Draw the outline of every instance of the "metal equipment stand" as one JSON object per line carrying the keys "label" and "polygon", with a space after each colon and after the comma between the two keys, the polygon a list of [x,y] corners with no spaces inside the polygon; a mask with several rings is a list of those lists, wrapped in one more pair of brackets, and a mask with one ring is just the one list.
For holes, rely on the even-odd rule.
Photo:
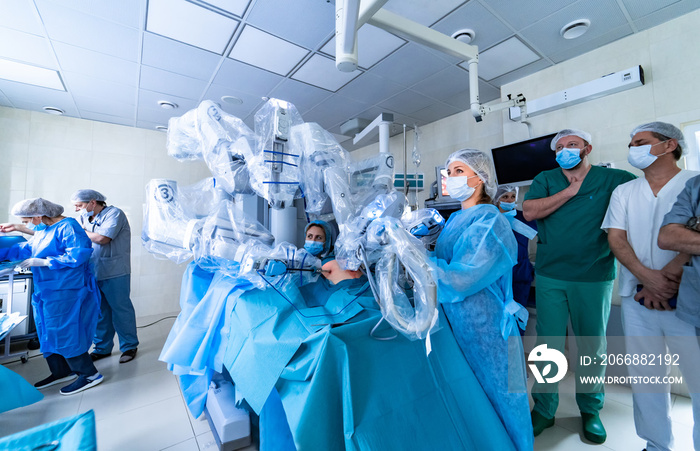
{"label": "metal equipment stand", "polygon": [[[11,341],[10,332],[9,330],[4,340],[4,352],[2,356],[0,356],[0,363],[14,358],[19,357],[22,363],[26,363],[28,360],[28,352],[26,351],[14,353],[10,353],[10,347]],[[9,314],[12,313],[14,275],[14,271],[11,271],[8,276],[8,289],[7,302],[5,312]]]}

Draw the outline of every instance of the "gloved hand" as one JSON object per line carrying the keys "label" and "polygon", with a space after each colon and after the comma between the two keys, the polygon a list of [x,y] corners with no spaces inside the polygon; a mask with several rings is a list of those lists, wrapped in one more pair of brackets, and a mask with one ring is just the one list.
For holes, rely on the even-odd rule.
{"label": "gloved hand", "polygon": [[44,267],[49,266],[49,261],[48,259],[38,258],[29,258],[21,262],[19,266],[23,269],[25,269],[31,267]]}

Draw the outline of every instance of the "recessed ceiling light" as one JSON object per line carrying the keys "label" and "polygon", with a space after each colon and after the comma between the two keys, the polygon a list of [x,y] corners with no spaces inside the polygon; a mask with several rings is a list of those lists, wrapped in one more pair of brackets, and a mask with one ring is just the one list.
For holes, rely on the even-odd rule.
{"label": "recessed ceiling light", "polygon": [[577,38],[581,36],[587,32],[590,26],[590,20],[586,19],[580,19],[571,22],[564,26],[560,31],[561,36],[566,39],[573,39]]}
{"label": "recessed ceiling light", "polygon": [[234,105],[239,105],[243,103],[243,100],[237,97],[233,96],[226,95],[221,97],[221,100],[226,103]]}
{"label": "recessed ceiling light", "polygon": [[34,66],[27,64],[0,58],[0,79],[2,79],[63,91],[65,90],[62,80],[57,71]]}
{"label": "recessed ceiling light", "polygon": [[159,125],[155,126],[155,129],[161,131],[167,131],[168,129],[168,127],[163,125]]}
{"label": "recessed ceiling light", "polygon": [[451,37],[466,44],[470,44],[475,37],[475,31],[471,29],[462,29],[453,33]]}
{"label": "recessed ceiling light", "polygon": [[178,105],[172,102],[163,100],[161,100],[157,102],[160,107],[169,110],[177,109]]}
{"label": "recessed ceiling light", "polygon": [[42,109],[47,113],[55,115],[62,115],[66,112],[65,111],[59,108],[50,106],[44,106]]}

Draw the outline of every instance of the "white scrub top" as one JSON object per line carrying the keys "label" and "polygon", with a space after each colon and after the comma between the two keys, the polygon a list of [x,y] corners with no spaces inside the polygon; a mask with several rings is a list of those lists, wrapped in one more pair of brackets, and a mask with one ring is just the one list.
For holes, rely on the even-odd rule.
{"label": "white scrub top", "polygon": [[[610,228],[626,230],[628,240],[638,259],[643,265],[651,269],[660,270],[679,254],[675,251],[663,250],[658,247],[658,236],[664,217],[671,209],[678,195],[684,188],[687,180],[700,173],[693,171],[681,170],[654,196],[651,188],[645,178],[639,178],[620,185],[613,191],[607,211],[601,227],[606,233]],[[620,265],[621,269],[619,279],[619,296],[631,296],[636,294],[636,287],[640,282],[624,265]]]}

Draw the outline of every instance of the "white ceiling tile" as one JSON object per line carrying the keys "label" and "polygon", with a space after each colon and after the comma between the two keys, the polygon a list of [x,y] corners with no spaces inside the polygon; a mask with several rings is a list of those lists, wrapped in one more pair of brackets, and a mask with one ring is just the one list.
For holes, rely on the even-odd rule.
{"label": "white ceiling tile", "polygon": [[143,89],[139,89],[139,108],[146,108],[159,111],[164,109],[158,105],[158,102],[162,100],[168,101],[177,105],[177,109],[173,110],[165,110],[168,111],[174,111],[178,116],[183,114],[187,111],[195,108],[199,104],[198,100],[187,99],[173,95],[163,94],[165,93],[151,91]]}
{"label": "white ceiling tile", "polygon": [[410,90],[404,90],[398,94],[378,104],[379,107],[409,115],[424,108],[426,108],[435,102],[434,100]]}
{"label": "white ceiling tile", "polygon": [[140,28],[142,21],[142,7],[145,12],[145,0],[120,0],[116,1],[112,0],[35,0],[39,4],[51,2],[97,17],[121,24],[133,28]]}
{"label": "white ceiling tile", "polygon": [[463,0],[446,0],[436,1],[414,0],[389,0],[384,7],[387,10],[428,27],[446,15],[465,1]]}
{"label": "white ceiling tile", "polygon": [[131,61],[138,61],[140,40],[140,30],[124,26],[93,16],[76,11],[51,2],[42,2],[37,6],[50,39],[114,56]]}
{"label": "white ceiling tile", "polygon": [[99,99],[86,97],[74,96],[75,103],[81,113],[88,112],[104,114],[115,116],[128,117],[135,118],[136,108],[133,102],[129,103],[120,102],[118,99],[109,99],[101,98]]}
{"label": "white ceiling tile", "polygon": [[137,92],[136,86],[124,84],[108,80],[86,76],[79,72],[72,72],[64,71],[64,77],[67,88],[72,95],[95,98],[101,98],[105,96],[111,96],[119,99],[123,102],[130,102],[135,103]]}
{"label": "white ceiling tile", "polygon": [[316,122],[324,128],[328,129],[355,116],[362,111],[368,108],[369,105],[336,95],[333,95],[303,115],[304,120],[308,122]]}
{"label": "white ceiling tile", "polygon": [[290,79],[286,79],[272,90],[268,96],[269,97],[281,99],[293,103],[302,114],[332,95],[329,91],[294,80]]}
{"label": "white ceiling tile", "polygon": [[4,59],[0,59],[0,79],[12,81],[56,90],[65,91],[63,83],[57,71],[43,68],[14,61]]}
{"label": "white ceiling tile", "polygon": [[147,19],[147,30],[221,55],[228,44],[239,22],[235,20],[183,0],[149,0]]}
{"label": "white ceiling tile", "polygon": [[334,2],[319,0],[256,0],[251,8],[247,18],[248,24],[289,41],[310,49],[316,49],[329,39],[335,32],[335,7]]}
{"label": "white ceiling tile", "polygon": [[134,118],[136,113],[132,113],[129,117],[111,115],[103,113],[81,110],[80,115],[81,118],[91,120],[133,127],[135,122]]}
{"label": "white ceiling tile", "polygon": [[[256,96],[220,85],[212,84],[205,94],[202,100],[210,100],[219,104],[224,111],[237,117],[242,120],[252,112],[256,112],[263,103],[262,96]],[[221,96],[231,96],[236,97],[243,102],[240,104],[232,104],[221,100]]]}
{"label": "white ceiling tile", "polygon": [[0,80],[0,89],[17,108],[18,104],[24,102],[47,105],[52,105],[63,109],[70,108],[75,109],[71,95],[67,92],[21,83],[14,82],[6,80]]}
{"label": "white ceiling tile", "polygon": [[35,65],[47,68],[58,69],[48,39],[44,37],[26,33],[7,28],[0,27],[0,57],[26,62]]}
{"label": "white ceiling tile", "polygon": [[284,78],[276,74],[241,62],[226,58],[223,62],[213,81],[216,84],[228,87],[254,95],[263,96],[281,82]]}
{"label": "white ceiling tile", "polygon": [[[517,37],[513,37],[479,54],[478,74],[481,79],[489,80],[531,63],[541,58],[524,44]],[[460,63],[460,66],[467,68],[467,63]]]}
{"label": "white ceiling tile", "polygon": [[[403,45],[406,41],[374,26],[367,24],[362,27],[358,32],[358,63],[360,67],[369,68]],[[334,57],[335,57],[335,36],[320,50]]]}
{"label": "white ceiling tile", "polygon": [[339,95],[372,104],[377,103],[397,94],[405,88],[398,84],[369,73],[364,73],[343,87],[338,92]]}
{"label": "white ceiling tile", "polygon": [[513,35],[512,30],[505,24],[490,12],[480,3],[475,1],[471,1],[460,7],[451,14],[433,26],[432,28],[445,34],[450,36],[457,31],[465,28],[474,30],[475,34],[474,40],[470,44],[476,46],[481,50],[486,49],[495,44],[504,40]]}
{"label": "white ceiling tile", "polygon": [[249,3],[249,0],[203,0],[208,4],[241,17],[242,17]]}
{"label": "white ceiling tile", "polygon": [[189,99],[198,100],[205,90],[207,83],[204,81],[147,66],[141,66],[141,74],[140,87],[149,90],[177,96]]}
{"label": "white ceiling tile", "polygon": [[357,71],[350,73],[339,71],[335,66],[335,61],[317,54],[312,57],[298,70],[294,74],[292,78],[332,91],[336,91],[344,85],[362,73],[361,71]]}
{"label": "white ceiling tile", "polygon": [[118,83],[134,86],[138,86],[139,69],[139,65],[135,62],[118,58],[105,54],[58,42],[54,42],[53,46],[60,65],[64,72],[80,73],[90,77],[107,80]]}
{"label": "white ceiling tile", "polygon": [[509,0],[488,0],[488,6],[517,30],[520,30],[532,24],[573,3],[572,0],[549,0],[545,1],[537,0],[521,0],[517,1]]}
{"label": "white ceiling tile", "polygon": [[281,75],[286,75],[308,54],[308,50],[250,26],[246,26],[237,40],[229,55],[230,58],[247,63],[254,66],[262,68]]}
{"label": "white ceiling tile", "polygon": [[142,64],[166,70],[202,80],[208,81],[221,60],[221,56],[186,44],[146,32],[143,39]]}
{"label": "white ceiling tile", "polygon": [[456,66],[451,66],[430,77],[423,80],[411,87],[412,90],[432,98],[440,100],[445,100],[450,98],[458,92],[469,89],[469,76],[468,72]]}
{"label": "white ceiling tile", "polygon": [[410,43],[404,46],[382,61],[370,69],[369,72],[400,84],[404,86],[410,86],[441,71],[449,66],[450,64],[429,51],[425,48],[415,43]]}
{"label": "white ceiling tile", "polygon": [[0,4],[0,26],[6,27],[41,36],[45,35],[43,26],[40,20],[33,2],[29,1],[2,1]]}

